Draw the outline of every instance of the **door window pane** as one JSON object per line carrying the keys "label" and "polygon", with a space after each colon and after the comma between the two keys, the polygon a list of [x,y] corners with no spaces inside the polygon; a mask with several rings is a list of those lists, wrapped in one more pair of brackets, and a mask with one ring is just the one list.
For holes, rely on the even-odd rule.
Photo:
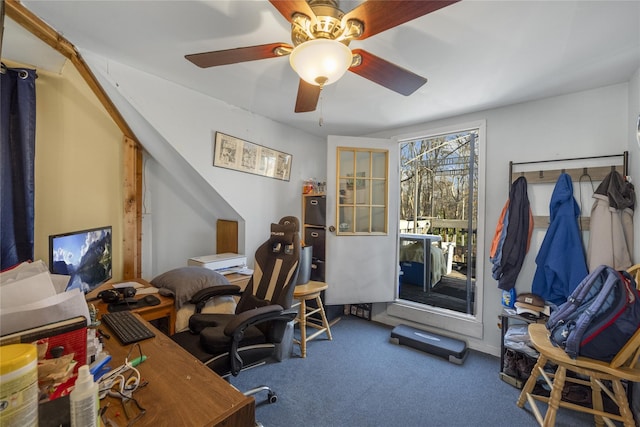
{"label": "door window pane", "polygon": [[354,151],[340,151],[339,156],[339,176],[346,176],[353,171],[354,167]]}
{"label": "door window pane", "polygon": [[368,205],[370,204],[370,187],[371,183],[370,180],[362,180],[362,182],[356,189],[356,204],[361,205],[365,204]]}
{"label": "door window pane", "polygon": [[370,230],[370,207],[356,207],[356,231],[362,233],[368,233]]}
{"label": "door window pane", "polygon": [[379,232],[381,233],[385,231],[386,217],[386,209],[381,207],[372,207],[371,210],[372,215],[371,230],[373,232]]}
{"label": "door window pane", "polygon": [[373,180],[372,183],[372,205],[378,205],[383,206],[385,205],[386,187],[386,181],[380,180]]}
{"label": "door window pane", "polygon": [[370,154],[372,154],[372,171],[371,176],[374,178],[386,178],[387,168],[386,157],[386,153],[374,152]]}

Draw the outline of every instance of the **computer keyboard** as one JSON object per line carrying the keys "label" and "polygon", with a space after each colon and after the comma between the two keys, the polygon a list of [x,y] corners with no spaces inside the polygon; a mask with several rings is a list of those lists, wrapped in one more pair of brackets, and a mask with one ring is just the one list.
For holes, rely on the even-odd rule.
{"label": "computer keyboard", "polygon": [[154,337],[156,335],[149,329],[130,311],[120,311],[116,312],[106,313],[102,315],[102,320],[116,335],[123,345],[126,345]]}

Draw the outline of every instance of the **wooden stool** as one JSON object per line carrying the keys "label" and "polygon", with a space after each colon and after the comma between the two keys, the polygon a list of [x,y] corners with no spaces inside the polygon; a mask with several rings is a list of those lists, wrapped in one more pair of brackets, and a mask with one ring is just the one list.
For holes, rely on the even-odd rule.
{"label": "wooden stool", "polygon": [[[294,321],[294,325],[299,322],[300,328],[300,340],[294,339],[294,342],[300,345],[301,355],[304,359],[306,356],[306,343],[321,334],[326,332],[328,339],[332,340],[330,328],[326,316],[320,296],[321,292],[329,287],[325,282],[310,281],[302,285],[295,286],[293,297],[300,301],[300,305],[298,317]],[[307,300],[314,300],[316,301],[318,308],[308,310],[306,303]],[[311,335],[307,336],[306,331],[307,326],[319,329]],[[316,313],[320,313],[321,321],[317,319],[308,317]]]}

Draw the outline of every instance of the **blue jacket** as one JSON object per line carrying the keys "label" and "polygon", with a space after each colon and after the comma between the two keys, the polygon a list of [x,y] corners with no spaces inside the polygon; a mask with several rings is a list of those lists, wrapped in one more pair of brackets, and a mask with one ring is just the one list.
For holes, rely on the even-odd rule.
{"label": "blue jacket", "polygon": [[579,207],[573,196],[573,185],[569,174],[563,173],[559,177],[553,192],[550,203],[550,224],[536,259],[537,266],[532,285],[532,292],[555,304],[559,305],[565,302],[567,298],[588,273],[582,240],[577,220],[580,213]]}

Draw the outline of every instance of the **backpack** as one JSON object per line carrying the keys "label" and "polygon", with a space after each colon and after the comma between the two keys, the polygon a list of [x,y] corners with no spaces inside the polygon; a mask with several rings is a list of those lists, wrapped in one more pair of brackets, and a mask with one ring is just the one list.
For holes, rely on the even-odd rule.
{"label": "backpack", "polygon": [[640,327],[640,300],[634,279],[625,271],[618,271],[602,264],[585,277],[565,302],[551,314],[546,325],[550,333],[550,339],[553,345],[564,349],[571,358],[582,356],[610,362]]}

